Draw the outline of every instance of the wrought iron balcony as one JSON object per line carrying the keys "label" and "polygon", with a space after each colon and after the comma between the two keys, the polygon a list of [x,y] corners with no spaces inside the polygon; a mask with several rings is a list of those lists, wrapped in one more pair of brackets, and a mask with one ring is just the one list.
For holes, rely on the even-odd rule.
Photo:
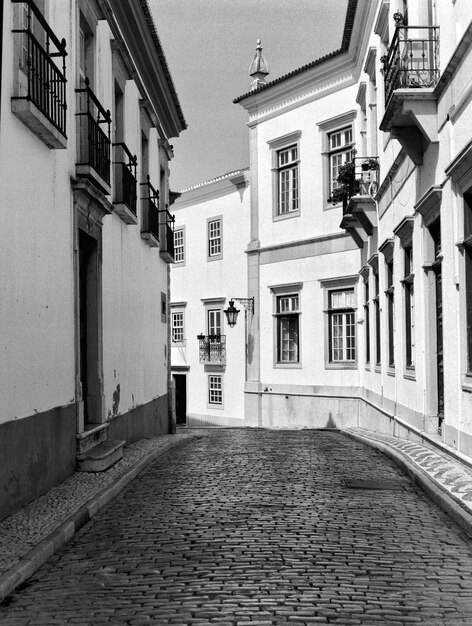
{"label": "wrought iron balcony", "polygon": [[143,204],[142,224],[141,233],[142,238],[146,240],[151,247],[158,247],[159,243],[159,193],[153,186],[150,181],[150,177],[148,174],[146,183],[141,183],[141,186],[145,188],[146,195],[142,198]]}
{"label": "wrought iron balcony", "polygon": [[[174,225],[175,217],[169,212],[167,203],[164,209],[159,211],[161,218],[161,226],[164,231],[164,248],[160,252],[161,257],[170,263],[174,263]],[[162,218],[163,215],[164,221]]]}
{"label": "wrought iron balcony", "polygon": [[[78,96],[78,111],[76,115],[78,123],[78,161],[76,165],[77,175],[89,178],[106,194],[110,194],[110,148],[111,144],[110,137],[111,118],[110,111],[104,108],[90,87],[90,80],[85,78],[85,88],[75,89]],[[107,130],[101,129],[103,124]]]}
{"label": "wrought iron balcony", "polygon": [[226,363],[226,335],[205,335],[201,334],[196,337],[199,341],[199,362],[202,363],[221,365]]}
{"label": "wrought iron balcony", "polygon": [[394,36],[386,56],[382,57],[386,108],[395,90],[402,89],[434,88],[439,78],[439,27],[431,26],[405,26],[401,24],[403,17],[399,13],[394,16],[397,25]]}
{"label": "wrought iron balcony", "polygon": [[114,202],[115,212],[128,224],[137,224],[137,181],[136,177],[137,163],[137,157],[132,154],[124,142],[113,143],[114,151]]}
{"label": "wrought iron balcony", "polygon": [[[59,40],[38,8],[32,0],[27,0],[21,3],[26,7],[26,23],[23,28],[15,29],[12,32],[21,38],[21,56],[19,60],[20,73],[17,92],[12,99],[12,111],[52,148],[66,148],[66,76],[65,57],[67,56],[65,39]],[[56,64],[53,58],[62,58],[62,70]],[[32,109],[31,104],[42,114],[43,118]],[[52,125],[53,129],[48,128],[44,118]],[[19,0],[12,0],[17,4]]]}

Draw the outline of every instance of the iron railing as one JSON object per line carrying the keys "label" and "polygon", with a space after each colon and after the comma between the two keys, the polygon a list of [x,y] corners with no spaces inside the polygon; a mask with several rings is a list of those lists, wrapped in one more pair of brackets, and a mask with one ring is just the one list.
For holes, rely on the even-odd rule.
{"label": "iron railing", "polygon": [[222,364],[226,363],[226,335],[204,335],[202,334],[197,336],[199,343],[199,363],[207,363]]}
{"label": "iron railing", "polygon": [[439,80],[439,27],[433,26],[401,26],[402,17],[399,13],[396,18],[397,26],[386,56],[382,57],[385,95],[385,106],[387,106],[393,94],[396,89],[418,88],[433,88]]}
{"label": "iron railing", "polygon": [[[78,96],[78,110],[77,115],[79,127],[79,152],[77,165],[87,165],[93,168],[106,183],[110,184],[110,136],[111,118],[110,111],[104,108],[90,87],[90,81],[86,76],[84,88],[76,89]],[[107,124],[107,132],[103,131],[101,124]]]}
{"label": "iron railing", "polygon": [[[20,65],[27,75],[27,95],[17,95],[12,98],[16,100],[27,100],[32,102],[58,131],[66,138],[66,75],[65,58],[67,56],[65,39],[59,40],[36,5],[32,0],[27,0],[21,3],[27,5],[26,28],[13,29],[13,33],[21,35],[22,58],[20,60]],[[62,57],[62,71],[58,68],[53,60],[54,57]],[[12,0],[17,4],[19,0]],[[51,43],[54,48],[51,52]]]}
{"label": "iron railing", "polygon": [[150,182],[150,176],[147,174],[147,181],[140,184],[147,188],[148,195],[142,198],[143,202],[143,211],[142,232],[151,234],[159,241],[159,193]]}
{"label": "iron railing", "polygon": [[137,181],[136,177],[137,163],[137,159],[136,155],[132,155],[130,151],[124,142],[121,142],[112,144],[115,150],[114,159],[115,157],[114,166],[115,203],[124,203],[134,215],[137,215]]}
{"label": "iron railing", "polygon": [[379,162],[378,157],[355,157],[354,159],[340,168],[337,180],[337,186],[333,189],[330,200],[334,204],[342,202],[343,206],[343,214],[349,213],[349,202],[353,196],[369,196],[373,198],[378,189],[379,179]]}
{"label": "iron railing", "polygon": [[165,222],[162,222],[165,232],[166,252],[174,259],[174,227],[175,217],[170,213],[168,209],[168,205],[166,203],[165,209],[158,212],[164,214],[165,218]]}

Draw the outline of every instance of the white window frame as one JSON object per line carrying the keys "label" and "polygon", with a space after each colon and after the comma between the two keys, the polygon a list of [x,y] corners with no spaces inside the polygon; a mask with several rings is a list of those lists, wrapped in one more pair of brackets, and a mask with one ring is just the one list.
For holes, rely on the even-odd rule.
{"label": "white window frame", "polygon": [[[179,305],[171,304],[171,343],[176,346],[179,345],[181,346],[186,344],[185,321],[185,306],[182,304]],[[175,335],[174,331],[176,328],[181,329],[181,339],[175,339]],[[181,316],[181,324],[178,326],[176,326],[176,316]]]}
{"label": "white window frame", "polygon": [[[284,369],[301,368],[302,364],[301,355],[301,299],[302,283],[294,283],[290,284],[270,286],[273,297],[274,338],[273,341],[274,350],[273,367],[276,369]],[[283,350],[281,345],[282,339],[281,332],[282,320],[288,318],[292,319],[296,322],[295,359],[282,359]],[[284,305],[281,304],[285,301]]]}
{"label": "white window frame", "polygon": [[[223,217],[220,215],[207,219],[207,261],[213,261],[223,259]],[[218,234],[215,236],[212,232],[212,225],[218,223]],[[214,248],[212,251],[212,245]]]}
{"label": "white window frame", "polygon": [[[223,374],[213,372],[208,374],[207,383],[208,394],[207,399],[207,404],[208,408],[223,409],[224,407],[224,381]],[[216,394],[212,400],[212,393]],[[215,401],[215,397],[221,399],[219,400]]]}
{"label": "white window frame", "polygon": [[[324,210],[330,210],[342,207],[341,203],[334,204],[327,202],[334,188],[331,181],[332,175],[331,160],[333,156],[340,154],[347,154],[350,152],[354,158],[356,132],[355,121],[357,114],[357,110],[352,110],[345,113],[323,121],[317,124],[321,134],[321,146],[323,202],[323,206]],[[330,145],[330,139],[336,133],[341,132],[347,128],[351,128],[351,143],[341,145],[335,148]]]}
{"label": "white window frame", "polygon": [[[301,131],[298,130],[288,134],[269,141],[268,145],[271,151],[272,175],[273,221],[289,219],[300,215],[301,202],[301,186],[300,147]],[[282,189],[283,179],[288,172],[288,207],[282,211]],[[296,190],[296,196],[293,194]]]}
{"label": "white window frame", "polygon": [[[325,369],[357,369],[359,348],[359,339],[357,329],[357,312],[358,308],[357,295],[357,287],[359,280],[359,274],[319,280],[324,291],[323,298],[324,305],[325,329],[324,337],[325,349]],[[341,316],[342,326],[342,358],[333,358],[334,343],[333,330],[333,323],[336,316]],[[348,291],[352,292],[352,300],[348,303],[339,302],[337,306],[333,306],[333,295]],[[353,336],[354,346],[349,349],[354,351],[354,356],[348,352],[348,339]],[[355,331],[353,335],[347,335],[348,319],[352,320],[349,327]]]}
{"label": "white window frame", "polygon": [[[174,233],[174,265],[185,266],[186,261],[185,238],[185,226],[180,226],[175,228]],[[181,234],[181,244],[177,245],[176,241],[176,237]],[[181,248],[181,259],[178,258],[178,252]]]}

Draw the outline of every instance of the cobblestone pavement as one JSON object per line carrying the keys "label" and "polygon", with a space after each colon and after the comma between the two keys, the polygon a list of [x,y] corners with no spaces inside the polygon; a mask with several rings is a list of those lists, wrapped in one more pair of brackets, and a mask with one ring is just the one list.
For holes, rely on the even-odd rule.
{"label": "cobblestone pavement", "polygon": [[[0,625],[106,624],[304,624],[472,624],[472,544],[470,538],[436,506],[382,453],[338,432],[319,431],[212,430],[176,449],[171,457],[160,457],[86,526],[27,583],[0,606]],[[352,484],[352,479],[374,480],[378,483]]]}

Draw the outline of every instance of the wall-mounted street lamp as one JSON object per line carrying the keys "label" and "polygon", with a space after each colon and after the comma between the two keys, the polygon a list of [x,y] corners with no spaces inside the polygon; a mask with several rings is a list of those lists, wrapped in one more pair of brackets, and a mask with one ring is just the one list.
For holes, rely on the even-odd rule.
{"label": "wall-mounted street lamp", "polygon": [[228,324],[231,328],[235,326],[239,312],[239,310],[234,305],[234,300],[236,300],[242,304],[245,310],[245,380],[248,381],[248,310],[254,315],[254,297],[249,298],[234,298],[230,299],[228,308],[224,312],[226,316]]}
{"label": "wall-mounted street lamp", "polygon": [[253,315],[254,311],[254,298],[252,297],[250,298],[236,298],[230,299],[228,308],[224,312],[226,316],[228,324],[231,328],[235,326],[239,312],[241,312],[234,305],[234,300],[236,300],[244,306],[245,310],[245,317],[247,320],[247,313],[248,309]]}

